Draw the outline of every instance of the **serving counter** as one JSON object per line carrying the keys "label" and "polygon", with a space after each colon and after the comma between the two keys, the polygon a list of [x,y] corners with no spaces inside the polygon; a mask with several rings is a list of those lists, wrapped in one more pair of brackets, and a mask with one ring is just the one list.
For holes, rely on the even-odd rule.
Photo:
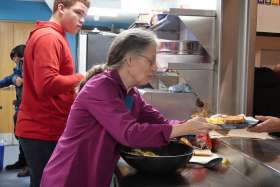
{"label": "serving counter", "polygon": [[243,154],[252,159],[256,162],[268,168],[270,168],[276,172],[276,173],[280,174],[280,139],[259,140],[257,139],[241,139],[233,138],[231,139],[223,139],[223,143],[230,147],[239,151]]}
{"label": "serving counter", "polygon": [[223,167],[219,167],[215,169],[207,169],[203,167],[193,167],[186,165],[186,167],[174,174],[170,174],[161,176],[142,174],[138,172],[121,160],[118,165],[118,171],[119,187],[174,187],[197,186],[219,186],[228,187],[232,186],[236,187],[265,186],[273,187],[280,186],[280,140],[263,140],[241,139],[224,139],[222,140],[214,140],[214,147],[213,152],[217,153],[229,160],[230,163],[227,168]]}

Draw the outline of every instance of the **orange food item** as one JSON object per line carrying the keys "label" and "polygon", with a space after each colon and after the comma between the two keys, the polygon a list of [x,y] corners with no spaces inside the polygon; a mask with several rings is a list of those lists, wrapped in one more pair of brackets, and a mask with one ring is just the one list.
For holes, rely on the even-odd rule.
{"label": "orange food item", "polygon": [[179,142],[182,144],[184,144],[188,146],[193,147],[193,146],[189,141],[187,138],[181,137],[183,138],[180,138]]}
{"label": "orange food item", "polygon": [[224,119],[225,124],[240,124],[245,122],[245,116],[243,115],[239,115],[235,116],[225,116]]}

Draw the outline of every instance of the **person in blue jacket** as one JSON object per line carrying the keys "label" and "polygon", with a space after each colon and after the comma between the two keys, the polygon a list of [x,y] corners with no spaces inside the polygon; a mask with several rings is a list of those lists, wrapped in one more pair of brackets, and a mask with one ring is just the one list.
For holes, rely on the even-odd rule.
{"label": "person in blue jacket", "polygon": [[[22,94],[23,76],[23,65],[24,53],[25,45],[18,45],[12,49],[10,53],[10,57],[13,62],[17,65],[13,68],[13,72],[9,75],[0,80],[0,88],[8,87],[9,86],[14,85],[16,90],[16,98],[13,103],[15,110],[14,117],[13,115],[14,124],[16,127],[17,115],[21,101]],[[14,164],[8,165],[6,166],[6,170],[22,169],[18,172],[18,177],[29,176],[29,170],[28,170],[24,154],[22,149],[20,145],[19,147],[19,153],[18,162],[17,160]]]}

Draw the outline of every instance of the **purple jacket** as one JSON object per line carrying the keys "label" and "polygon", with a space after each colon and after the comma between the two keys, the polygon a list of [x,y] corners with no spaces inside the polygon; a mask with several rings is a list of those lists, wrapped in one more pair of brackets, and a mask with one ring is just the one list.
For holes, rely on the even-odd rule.
{"label": "purple jacket", "polygon": [[116,167],[119,158],[118,145],[121,144],[132,147],[154,147],[164,145],[168,143],[172,128],[169,121],[164,118],[160,113],[145,102],[140,95],[137,88],[132,88],[128,94],[133,97],[133,104],[130,112],[126,106],[124,100],[127,95],[126,90],[117,71],[106,71],[97,75],[90,79],[78,95],[71,108],[66,127],[44,171],[41,183],[41,187],[108,187],[111,181],[112,175]]}

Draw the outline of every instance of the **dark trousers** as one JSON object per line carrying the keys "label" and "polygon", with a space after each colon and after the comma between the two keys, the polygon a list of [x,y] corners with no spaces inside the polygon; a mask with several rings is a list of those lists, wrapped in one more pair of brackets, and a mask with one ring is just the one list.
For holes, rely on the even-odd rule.
{"label": "dark trousers", "polygon": [[[26,162],[25,158],[24,153],[20,144],[19,145],[19,152],[18,161],[21,162],[26,163]],[[16,128],[16,126],[17,116],[18,112],[15,112],[14,117],[13,115],[14,127],[14,132]],[[15,136],[17,139],[16,135]]]}
{"label": "dark trousers", "polygon": [[19,141],[23,149],[28,166],[30,168],[31,176],[30,180],[31,185],[29,186],[34,187],[39,187],[42,175],[44,168],[48,161],[55,147],[57,142],[55,141],[46,141],[30,139],[23,138],[19,138]]}

